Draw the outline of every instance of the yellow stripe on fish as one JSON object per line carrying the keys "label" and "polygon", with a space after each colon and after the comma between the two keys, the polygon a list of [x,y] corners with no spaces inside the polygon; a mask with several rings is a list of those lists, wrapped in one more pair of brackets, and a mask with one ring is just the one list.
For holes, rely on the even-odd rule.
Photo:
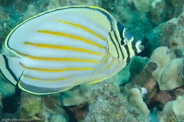
{"label": "yellow stripe on fish", "polygon": [[70,22],[65,20],[57,19],[53,19],[59,22],[63,22],[67,24],[71,24],[72,25],[83,29],[90,32],[95,35],[99,37],[104,40],[106,40],[106,38],[101,35],[97,33],[91,29],[79,24]]}
{"label": "yellow stripe on fish", "polygon": [[23,76],[29,78],[36,80],[49,81],[58,81],[68,79],[70,77],[65,77],[53,79],[46,79],[33,77],[29,76],[24,74]]}
{"label": "yellow stripe on fish", "polygon": [[57,69],[45,68],[31,67],[26,66],[21,63],[19,63],[20,65],[26,69],[37,70],[41,71],[45,71],[58,72],[72,70],[91,70],[95,68],[93,67],[85,67],[87,68],[73,67],[63,68]]}
{"label": "yellow stripe on fish", "polygon": [[92,44],[101,48],[105,48],[103,46],[91,40],[80,36],[67,33],[63,32],[52,31],[48,30],[37,30],[37,32],[42,33],[50,34],[62,36],[66,36],[67,37],[76,39],[81,40],[88,43]]}
{"label": "yellow stripe on fish", "polygon": [[112,65],[114,61],[114,57],[113,56],[111,63],[104,69],[106,70]]}
{"label": "yellow stripe on fish", "polygon": [[120,61],[119,59],[118,62],[116,66],[116,68],[118,68]]}
{"label": "yellow stripe on fish", "polygon": [[15,27],[8,35],[5,41],[5,46],[10,54],[6,55],[0,54],[0,73],[8,80],[14,84],[18,84],[18,87],[23,90],[30,93],[39,95],[50,94],[64,91],[81,84],[87,83],[91,84],[99,82],[108,78],[114,75],[124,68],[127,65],[131,58],[142,50],[141,42],[136,40],[126,28],[122,25],[108,12],[100,7],[90,6],[68,6],[44,12],[26,20]]}
{"label": "yellow stripe on fish", "polygon": [[97,63],[101,62],[99,60],[87,59],[81,58],[77,58],[63,57],[45,57],[37,56],[26,54],[16,51],[15,50],[16,53],[22,56],[23,56],[33,59],[42,60],[46,60],[61,61],[84,61]]}
{"label": "yellow stripe on fish", "polygon": [[83,48],[76,47],[63,45],[48,44],[42,43],[37,43],[29,42],[25,41],[24,44],[30,45],[38,47],[54,48],[59,49],[65,49],[70,50],[81,51],[90,53],[99,55],[104,56],[102,53],[98,52]]}

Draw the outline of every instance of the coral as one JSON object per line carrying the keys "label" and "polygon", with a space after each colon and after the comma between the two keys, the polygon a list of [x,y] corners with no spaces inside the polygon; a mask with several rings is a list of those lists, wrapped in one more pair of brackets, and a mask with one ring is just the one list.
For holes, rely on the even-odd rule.
{"label": "coral", "polygon": [[179,96],[175,101],[171,101],[166,104],[162,112],[162,115],[160,119],[160,122],[173,121],[178,121],[176,122],[183,121],[184,119],[184,101],[183,103],[184,99],[184,96]]}
{"label": "coral", "polygon": [[183,58],[178,58],[174,59],[175,55],[171,52],[170,54],[169,51],[166,47],[160,47],[155,50],[154,51],[151,57],[149,62],[157,63],[155,64],[159,67],[158,68],[152,72],[153,77],[155,78],[159,85],[159,88],[162,90],[171,90],[180,86],[184,85],[183,80],[183,79],[179,77],[182,77],[182,73],[184,69],[183,68]]}
{"label": "coral", "polygon": [[149,113],[149,109],[148,109],[146,104],[145,104],[143,100],[141,91],[137,88],[133,88],[129,90],[128,98],[129,102],[139,110],[145,117],[146,118],[147,118]]}

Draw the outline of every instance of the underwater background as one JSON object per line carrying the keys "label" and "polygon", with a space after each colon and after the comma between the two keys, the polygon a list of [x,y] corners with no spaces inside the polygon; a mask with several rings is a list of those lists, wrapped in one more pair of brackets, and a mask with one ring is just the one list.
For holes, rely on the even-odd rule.
{"label": "underwater background", "polygon": [[114,76],[102,82],[90,85],[82,85],[61,93],[43,96],[33,95],[22,91],[18,88],[3,79],[3,77],[0,78],[0,121],[25,121],[72,122],[159,122],[184,122],[184,0],[0,0],[0,43],[3,45],[5,38],[12,29],[21,22],[41,12],[59,7],[74,5],[93,5],[102,7],[112,14],[115,18],[131,31],[135,38],[141,40],[145,48],[143,52],[139,56],[135,56],[127,66],[120,72]]}

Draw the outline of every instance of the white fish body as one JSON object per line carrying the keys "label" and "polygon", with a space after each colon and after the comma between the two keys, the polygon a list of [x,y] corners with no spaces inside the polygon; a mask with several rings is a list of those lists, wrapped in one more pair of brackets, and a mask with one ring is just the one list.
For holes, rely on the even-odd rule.
{"label": "white fish body", "polygon": [[127,29],[126,29],[119,23],[106,11],[98,7],[90,6],[71,6],[53,10],[40,14],[29,19],[20,24],[11,31],[5,42],[5,47],[17,57],[12,57],[4,55],[0,56],[1,64],[0,62],[1,72],[5,78],[14,84],[18,84],[21,89],[34,94],[49,94],[63,91],[78,85],[85,83],[93,83],[101,81],[115,74],[125,67],[129,61],[135,54],[140,52],[140,41],[135,41]]}

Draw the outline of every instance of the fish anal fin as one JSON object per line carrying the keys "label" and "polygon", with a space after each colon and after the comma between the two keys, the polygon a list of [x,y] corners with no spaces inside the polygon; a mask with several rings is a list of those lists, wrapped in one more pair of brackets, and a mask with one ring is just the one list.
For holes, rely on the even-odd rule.
{"label": "fish anal fin", "polygon": [[72,88],[73,87],[67,87],[59,88],[55,89],[57,88],[43,88],[45,87],[41,88],[43,87],[38,87],[30,85],[24,83],[20,80],[19,79],[18,86],[19,88],[24,91],[32,94],[40,95],[44,95],[58,93],[65,91]]}

